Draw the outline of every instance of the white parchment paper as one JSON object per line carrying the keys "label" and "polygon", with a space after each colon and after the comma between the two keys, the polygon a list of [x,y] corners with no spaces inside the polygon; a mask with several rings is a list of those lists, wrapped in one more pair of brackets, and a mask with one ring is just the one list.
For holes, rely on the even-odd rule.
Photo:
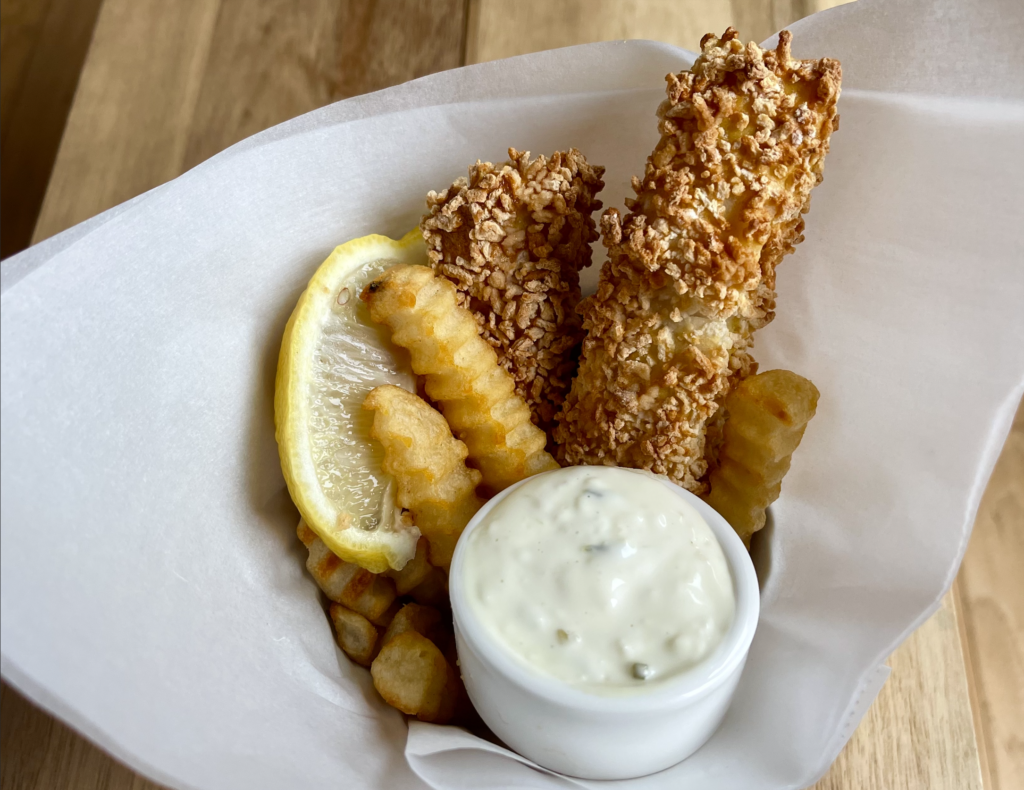
{"label": "white parchment paper", "polygon": [[[574,145],[608,168],[604,204],[620,206],[657,137],[654,115],[667,73],[690,65],[692,54],[651,42],[615,42],[556,51],[449,72],[325,108],[251,138],[175,180],[6,261],[2,271],[2,673],[9,682],[135,768],[176,789],[558,788],[589,784],[553,776],[462,730],[407,723],[375,696],[367,673],[337,651],[293,530],[296,518],[280,475],[272,425],[273,378],[283,325],[309,276],[337,243],[375,231],[398,237],[417,222],[427,190],[448,184],[476,158],[502,160],[509,144],[538,153]],[[808,220],[807,241],[780,267],[778,318],[758,336],[755,353],[765,369],[784,365],[814,379],[823,396],[776,507],[761,622],[735,704],[718,734],[691,759],[661,774],[621,784],[633,788],[794,788],[823,774],[885,679],[885,656],[932,611],[955,574],[979,500],[1024,386],[1024,13],[1017,0],[862,0],[793,25],[797,56],[838,56],[845,68],[840,127]]]}

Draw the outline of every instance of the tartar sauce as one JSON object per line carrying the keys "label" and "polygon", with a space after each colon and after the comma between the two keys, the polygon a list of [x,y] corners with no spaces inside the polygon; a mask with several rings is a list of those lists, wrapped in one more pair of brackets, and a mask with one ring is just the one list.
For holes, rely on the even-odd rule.
{"label": "tartar sauce", "polygon": [[468,537],[463,569],[467,600],[484,627],[519,660],[568,684],[599,694],[643,689],[657,681],[675,676],[698,664],[718,646],[734,620],[735,602],[730,571],[716,536],[695,508],[650,474],[612,467],[571,467],[530,479],[497,504]]}

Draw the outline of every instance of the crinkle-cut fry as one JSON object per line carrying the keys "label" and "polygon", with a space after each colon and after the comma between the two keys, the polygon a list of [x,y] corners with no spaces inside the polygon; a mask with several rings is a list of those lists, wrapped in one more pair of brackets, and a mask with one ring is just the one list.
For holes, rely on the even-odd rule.
{"label": "crinkle-cut fry", "polygon": [[779,497],[782,479],[789,470],[793,453],[799,444],[809,421],[815,414],[819,393],[811,381],[787,370],[772,370],[747,378],[734,389],[725,401],[726,419],[716,465],[710,475],[710,492],[706,499],[733,527],[749,548],[751,535],[765,525],[767,507]]}
{"label": "crinkle-cut fry", "polygon": [[459,695],[459,678],[439,648],[427,638],[412,629],[396,636],[384,645],[371,665],[371,673],[375,687],[388,704],[423,721],[441,724],[447,722],[454,713]]}
{"label": "crinkle-cut fry", "polygon": [[464,443],[454,438],[444,417],[418,396],[390,384],[373,389],[364,400],[363,407],[374,412],[371,436],[385,448],[381,469],[394,477],[397,485],[396,499],[399,505],[411,512],[414,523],[429,543],[430,564],[445,568],[450,564],[455,543],[467,523],[484,502],[475,492],[482,473],[465,465],[468,451]]}
{"label": "crinkle-cut fry", "polygon": [[467,174],[442,191],[427,194],[429,212],[420,222],[432,269],[456,285],[459,303],[474,315],[482,338],[497,352],[498,364],[513,376],[517,392],[530,407],[535,425],[548,432],[554,427],[554,418],[570,387],[583,331],[576,308],[581,298],[579,272],[592,262],[591,244],[598,236],[592,214],[602,206],[596,195],[602,188],[604,167],[592,166],[581,152],[573,148],[531,160],[529,153],[509,148],[509,161],[500,165],[477,161]]}
{"label": "crinkle-cut fry", "polygon": [[354,662],[369,667],[379,647],[379,634],[377,628],[365,617],[336,603],[332,603],[329,610],[339,646]]}
{"label": "crinkle-cut fry", "polygon": [[297,535],[310,552],[305,566],[320,588],[330,600],[356,612],[376,623],[386,616],[396,596],[395,583],[386,576],[374,574],[352,563],[346,562],[337,557],[301,518],[297,527]]}
{"label": "crinkle-cut fry", "polygon": [[721,38],[709,34],[701,41],[702,53],[690,70],[668,76],[667,97],[658,110],[660,140],[647,162],[644,176],[633,180],[636,199],[627,201],[629,213],[624,219],[612,208],[602,217],[602,235],[608,252],[596,293],[580,305],[586,333],[578,372],[554,434],[560,460],[570,464],[608,464],[652,470],[699,494],[706,490],[706,431],[732,386],[757,370],[749,351],[755,331],[774,318],[776,265],[800,242],[812,188],[821,181],[831,133],[837,127],[841,69],[836,59],[798,60],[790,55],[791,33],[782,31],[777,49],[764,51],[754,43],[743,44],[731,27]]}
{"label": "crinkle-cut fry", "polygon": [[361,296],[369,305],[372,320],[390,327],[394,344],[409,349],[413,371],[424,377],[427,395],[438,404],[453,432],[467,446],[471,463],[481,471],[484,485],[496,492],[534,474],[559,467],[545,449],[547,436],[531,422],[530,409],[514,390],[514,382],[507,372],[498,366],[495,351],[479,336],[476,321],[466,309],[457,305],[455,287],[445,279],[436,277],[428,267],[396,264],[368,286]]}
{"label": "crinkle-cut fry", "polygon": [[405,595],[427,579],[432,573],[434,569],[429,560],[429,543],[426,537],[421,537],[417,544],[415,556],[400,570],[389,569],[385,574],[394,580],[398,595]]}

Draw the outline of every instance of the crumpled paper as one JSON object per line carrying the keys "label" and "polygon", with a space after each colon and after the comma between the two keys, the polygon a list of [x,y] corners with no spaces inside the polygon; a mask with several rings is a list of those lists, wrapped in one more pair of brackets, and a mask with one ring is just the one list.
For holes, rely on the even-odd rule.
{"label": "crumpled paper", "polygon": [[[368,675],[338,652],[294,533],[296,517],[280,475],[272,424],[273,382],[282,327],[306,281],[335,244],[375,231],[398,237],[418,221],[426,191],[447,185],[477,158],[502,160],[509,145],[539,153],[574,145],[608,168],[605,205],[620,206],[657,137],[654,115],[666,73],[689,66],[693,54],[651,42],[613,42],[544,53],[448,72],[324,108],[246,140],[175,180],[4,262],[2,269],[2,674],[8,682],[134,768],[174,788],[558,788],[595,785],[550,774],[463,730],[407,722],[377,698]],[[633,788],[796,788],[816,780],[836,757],[885,679],[884,659],[934,608],[956,573],[983,490],[1024,387],[1024,247],[1020,227],[1024,190],[1024,12],[1016,2],[860,1],[794,24],[796,55],[842,59],[841,123],[808,219],[806,240],[779,270],[778,318],[758,336],[755,352],[764,369],[787,367],[815,380],[823,396],[775,508],[759,629],[735,703],[718,733],[695,756],[662,774],[619,784]]]}

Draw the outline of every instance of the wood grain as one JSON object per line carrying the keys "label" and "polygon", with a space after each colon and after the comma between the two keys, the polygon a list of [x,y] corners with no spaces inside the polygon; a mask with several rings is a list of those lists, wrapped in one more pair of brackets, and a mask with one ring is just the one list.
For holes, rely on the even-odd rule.
{"label": "wood grain", "polygon": [[1014,423],[980,506],[973,533],[960,573],[966,640],[978,704],[976,709],[980,738],[983,742],[991,790],[1015,790],[1024,787],[1024,408],[1018,408]]}
{"label": "wood grain", "polygon": [[5,142],[12,111],[24,84],[26,74],[38,48],[51,0],[0,0],[0,140]]}
{"label": "wood grain", "polygon": [[734,18],[729,3],[703,0],[583,0],[521,0],[511,3],[500,0],[470,0],[466,53],[467,63],[484,62],[543,50],[599,41],[635,38],[657,40],[691,49],[698,48],[701,36],[712,30],[722,32]]}
{"label": "wood grain", "polygon": [[464,0],[395,0],[381,4],[357,0],[310,0],[297,4],[290,0],[223,0],[184,165],[187,169],[234,143],[271,126],[329,103],[462,65],[465,22]]}
{"label": "wood grain", "polygon": [[757,41],[762,41],[787,25],[816,11],[813,0],[768,0],[764,2],[749,2],[749,0],[732,0],[733,24],[747,38]]}
{"label": "wood grain", "polygon": [[988,746],[982,723],[977,681],[974,669],[967,630],[966,616],[963,601],[963,580],[961,572],[957,578],[954,588],[954,601],[965,673],[967,684],[969,703],[972,715],[979,767],[983,788],[993,788],[993,782],[989,765]]}
{"label": "wood grain", "polygon": [[365,0],[201,0],[106,0],[66,133],[34,236],[36,242],[162,183],[245,137],[333,101],[379,89],[462,63],[466,8],[462,0],[397,0],[383,5]]}
{"label": "wood grain", "polygon": [[169,180],[180,173],[220,0],[106,0],[101,10],[90,49],[33,238],[36,242]]}
{"label": "wood grain", "polygon": [[954,589],[944,597],[941,608],[900,646],[888,662],[892,673],[855,733],[826,776],[814,786],[816,790],[892,790],[896,788],[931,788],[935,790],[983,790],[982,773],[978,757],[963,654],[961,650]]}
{"label": "wood grain", "polygon": [[708,32],[722,33],[730,24],[736,26],[745,39],[761,41],[787,25],[811,13],[840,5],[851,0],[654,0],[518,0],[514,4],[503,0],[470,0],[466,55],[468,63],[484,62],[549,49],[591,42],[632,38],[658,40],[698,52],[701,38]]}
{"label": "wood grain", "polygon": [[112,758],[62,723],[37,708],[4,683],[0,703],[2,722],[0,729],[0,789],[5,790],[161,790],[160,786],[138,775]]}
{"label": "wood grain", "polygon": [[0,126],[2,130],[0,149],[0,257],[6,257],[28,247],[50,176],[100,6],[102,0],[2,0],[0,30]]}

